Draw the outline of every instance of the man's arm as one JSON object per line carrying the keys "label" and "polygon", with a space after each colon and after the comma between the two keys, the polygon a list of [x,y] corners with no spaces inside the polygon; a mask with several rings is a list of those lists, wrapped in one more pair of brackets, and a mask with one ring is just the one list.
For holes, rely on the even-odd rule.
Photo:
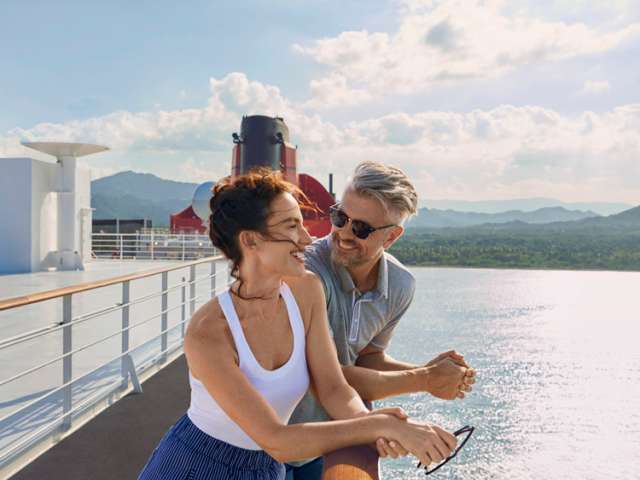
{"label": "man's arm", "polygon": [[[359,394],[363,399],[372,401],[403,394],[419,392],[427,392],[439,398],[451,400],[457,398],[462,398],[475,381],[475,372],[469,368],[461,355],[454,351],[443,352],[423,367],[397,361],[381,350],[368,345],[358,358],[355,366],[342,366],[343,373],[348,382]],[[392,369],[395,365],[400,368]]]}
{"label": "man's arm", "polygon": [[342,366],[343,373],[347,381],[358,393],[365,400],[371,401],[414,392],[423,391],[427,391],[428,373],[426,368],[418,368],[405,370],[389,371],[380,371],[358,366]]}
{"label": "man's arm", "polygon": [[392,371],[413,370],[419,368],[419,365],[399,361],[395,359],[382,350],[369,345],[361,351],[356,361],[356,365],[358,366],[380,371]]}

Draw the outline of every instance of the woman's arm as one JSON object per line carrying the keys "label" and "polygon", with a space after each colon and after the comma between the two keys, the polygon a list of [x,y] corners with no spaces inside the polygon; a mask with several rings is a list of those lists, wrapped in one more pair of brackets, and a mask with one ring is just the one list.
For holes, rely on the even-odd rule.
{"label": "woman's arm", "polygon": [[[235,353],[225,325],[214,318],[196,314],[189,327],[185,340],[185,352],[191,373],[203,383],[207,390],[229,417],[241,427],[259,446],[276,459],[282,462],[319,456],[327,452],[346,446],[371,442],[382,436],[389,436],[396,424],[405,422],[390,415],[373,415],[361,418],[341,421],[290,425],[284,425],[268,402],[257,392],[236,364]],[[352,408],[354,412],[359,410],[361,402],[353,402]]]}
{"label": "woman's arm", "polygon": [[[205,312],[212,308],[200,309],[191,322],[185,340],[185,352],[191,373],[202,382],[209,393],[231,419],[235,422],[263,449],[278,461],[283,462],[320,456],[330,451],[352,445],[370,443],[381,437],[395,439],[425,464],[443,459],[455,446],[456,438],[435,426],[416,424],[410,421],[401,420],[392,415],[384,414],[368,415],[364,417],[339,421],[283,425],[273,408],[254,388],[236,364],[235,353],[230,334],[223,319],[215,318]],[[358,403],[351,405],[355,412]]]}

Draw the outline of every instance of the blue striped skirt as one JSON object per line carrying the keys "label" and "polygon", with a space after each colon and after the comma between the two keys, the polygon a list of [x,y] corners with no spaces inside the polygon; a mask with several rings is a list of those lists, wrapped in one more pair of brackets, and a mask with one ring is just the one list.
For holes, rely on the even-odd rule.
{"label": "blue striped skirt", "polygon": [[285,478],[285,467],[262,450],[250,450],[237,447],[212,437],[198,429],[185,414],[167,433],[153,453],[137,480],[207,480],[222,479],[245,480],[281,480]]}

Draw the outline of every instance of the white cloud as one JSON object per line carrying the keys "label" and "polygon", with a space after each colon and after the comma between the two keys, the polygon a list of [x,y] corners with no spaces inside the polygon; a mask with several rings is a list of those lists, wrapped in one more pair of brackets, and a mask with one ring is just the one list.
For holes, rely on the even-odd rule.
{"label": "white cloud", "polygon": [[366,90],[350,88],[347,83],[347,79],[341,74],[335,73],[331,75],[317,80],[310,81],[310,87],[312,99],[304,104],[304,106],[319,110],[336,107],[345,107],[359,104],[371,99],[371,95]]}
{"label": "white cloud", "polygon": [[384,94],[412,94],[439,84],[454,82],[461,79],[498,77],[520,66],[545,61],[558,61],[580,56],[605,52],[640,34],[640,22],[609,30],[599,30],[583,23],[554,21],[548,21],[528,16],[521,11],[507,12],[503,0],[454,0],[426,1],[408,1],[397,32],[392,35],[384,32],[348,31],[334,37],[319,39],[309,45],[293,45],[294,50],[330,68],[326,78],[313,80],[311,87],[314,97],[309,105],[328,105],[322,100],[329,97],[332,86],[340,98],[343,92],[358,92],[350,97],[350,104]]}
{"label": "white cloud", "polygon": [[175,174],[170,178],[173,180],[180,181],[201,183],[225,176],[229,173],[229,165],[220,165],[213,169],[208,161],[196,160],[193,158],[188,158],[175,166]]}
{"label": "white cloud", "polygon": [[605,80],[601,81],[592,80],[588,80],[584,82],[584,84],[581,93],[588,94],[598,94],[606,92],[610,90],[610,86],[609,82]]}
{"label": "white cloud", "polygon": [[14,129],[0,136],[0,156],[35,156],[19,144],[19,140],[48,140],[94,142],[108,145],[113,150],[86,161],[100,169],[95,176],[124,169],[153,172],[167,178],[198,182],[217,178],[229,172],[232,145],[230,134],[238,130],[242,113],[282,114],[290,129],[292,142],[299,145],[299,171],[312,174],[326,185],[328,172],[333,172],[338,192],[358,161],[372,159],[398,165],[410,175],[424,198],[486,199],[531,196],[553,196],[565,200],[590,200],[597,199],[638,203],[640,196],[637,180],[640,176],[640,140],[637,135],[640,125],[640,104],[621,106],[605,113],[586,112],[576,115],[565,115],[543,107],[503,105],[492,109],[464,112],[426,111],[413,114],[397,113],[339,125],[330,122],[318,115],[309,115],[303,106],[289,101],[276,87],[249,80],[244,74],[232,73],[221,79],[211,79],[211,95],[203,108],[153,112],[116,112],[102,117],[60,124],[46,123],[27,129]]}

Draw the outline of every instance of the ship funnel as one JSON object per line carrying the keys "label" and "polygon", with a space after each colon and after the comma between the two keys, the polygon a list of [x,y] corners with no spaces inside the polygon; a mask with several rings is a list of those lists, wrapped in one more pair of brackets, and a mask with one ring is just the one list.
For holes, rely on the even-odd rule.
{"label": "ship funnel", "polygon": [[243,116],[239,135],[237,132],[232,134],[234,144],[232,166],[232,176],[242,175],[257,167],[266,167],[275,171],[281,171],[285,179],[294,184],[298,183],[296,164],[296,146],[289,144],[289,130],[282,117],[271,117],[263,115]]}

